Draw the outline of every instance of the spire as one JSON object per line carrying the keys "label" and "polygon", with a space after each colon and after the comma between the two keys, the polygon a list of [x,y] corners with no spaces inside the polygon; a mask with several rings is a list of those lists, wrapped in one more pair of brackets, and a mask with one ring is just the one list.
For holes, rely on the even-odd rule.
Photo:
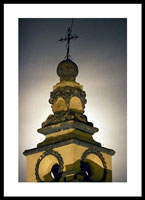
{"label": "spire", "polygon": [[49,102],[51,106],[53,114],[49,114],[46,120],[40,125],[43,126],[36,131],[46,136],[42,142],[38,143],[36,148],[25,150],[23,154],[27,156],[27,182],[112,182],[112,160],[111,156],[115,153],[113,150],[102,147],[101,143],[94,140],[93,135],[94,133],[100,130],[94,126],[93,123],[88,121],[87,117],[84,113],[85,105],[87,103],[85,90],[83,90],[83,86],[76,82],[75,80],[78,74],[78,67],[69,57],[70,41],[79,37],[72,34],[73,19],[72,24],[68,29],[67,36],[59,41],[67,41],[67,53],[65,59],[58,64],[57,69],[57,74],[60,78],[60,82],[53,86],[53,90],[50,94]]}
{"label": "spire", "polygon": [[71,27],[68,27],[67,32],[67,36],[66,34],[65,38],[61,38],[58,40],[62,42],[67,41],[66,48],[67,46],[67,51],[66,55],[64,59],[66,58],[67,60],[70,59],[70,53],[69,55],[70,47],[70,41],[74,39],[78,39],[76,38],[80,37],[74,34],[72,35],[73,20],[72,18],[72,20]]}

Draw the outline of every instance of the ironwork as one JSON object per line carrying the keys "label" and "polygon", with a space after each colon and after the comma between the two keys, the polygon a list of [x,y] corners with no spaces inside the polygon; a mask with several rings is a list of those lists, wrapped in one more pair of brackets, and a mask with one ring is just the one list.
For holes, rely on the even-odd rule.
{"label": "ironwork", "polygon": [[67,41],[67,45],[66,43],[67,48],[67,52],[65,57],[67,60],[70,59],[70,53],[69,55],[70,49],[70,41],[74,39],[76,40],[79,36],[78,36],[75,34],[72,35],[72,31],[73,23],[74,20],[72,18],[72,22],[70,27],[68,27],[67,32],[67,33],[66,37],[62,38],[61,38],[58,40],[62,42]]}

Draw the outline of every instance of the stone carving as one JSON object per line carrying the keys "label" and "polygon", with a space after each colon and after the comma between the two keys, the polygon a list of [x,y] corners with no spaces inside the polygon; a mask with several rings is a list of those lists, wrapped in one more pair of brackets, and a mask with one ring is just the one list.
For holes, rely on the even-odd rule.
{"label": "stone carving", "polygon": [[91,126],[93,126],[93,123],[87,121],[87,116],[76,112],[68,111],[66,112],[59,112],[54,114],[54,115],[52,114],[47,117],[46,121],[42,123],[42,128],[47,126],[50,125],[55,124],[66,121],[73,120],[81,122],[87,124]]}
{"label": "stone carving", "polygon": [[62,87],[60,87],[55,90],[54,91],[50,93],[50,97],[49,102],[50,104],[54,104],[57,100],[58,98],[62,97],[65,101],[67,105],[68,108],[70,100],[70,99],[75,96],[79,98],[81,101],[83,108],[84,110],[85,106],[86,102],[87,104],[86,95],[85,91],[84,91],[79,88],[67,86],[64,87],[60,88]]}

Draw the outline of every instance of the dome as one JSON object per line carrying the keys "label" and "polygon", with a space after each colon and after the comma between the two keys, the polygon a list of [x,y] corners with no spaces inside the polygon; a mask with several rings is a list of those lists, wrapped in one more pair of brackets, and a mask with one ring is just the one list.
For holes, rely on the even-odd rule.
{"label": "dome", "polygon": [[66,60],[64,60],[59,63],[57,69],[57,74],[60,78],[60,80],[73,80],[73,82],[78,74],[78,67],[72,60],[68,59]]}

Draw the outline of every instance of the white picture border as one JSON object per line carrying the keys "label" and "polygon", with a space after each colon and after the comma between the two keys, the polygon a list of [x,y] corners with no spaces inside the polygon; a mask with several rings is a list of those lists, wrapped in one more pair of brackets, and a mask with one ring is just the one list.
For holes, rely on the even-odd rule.
{"label": "white picture border", "polygon": [[[141,4],[5,4],[4,7],[4,196],[140,196],[141,194]],[[18,182],[18,18],[127,18],[127,99],[127,159],[127,183],[47,183],[27,183]]]}

